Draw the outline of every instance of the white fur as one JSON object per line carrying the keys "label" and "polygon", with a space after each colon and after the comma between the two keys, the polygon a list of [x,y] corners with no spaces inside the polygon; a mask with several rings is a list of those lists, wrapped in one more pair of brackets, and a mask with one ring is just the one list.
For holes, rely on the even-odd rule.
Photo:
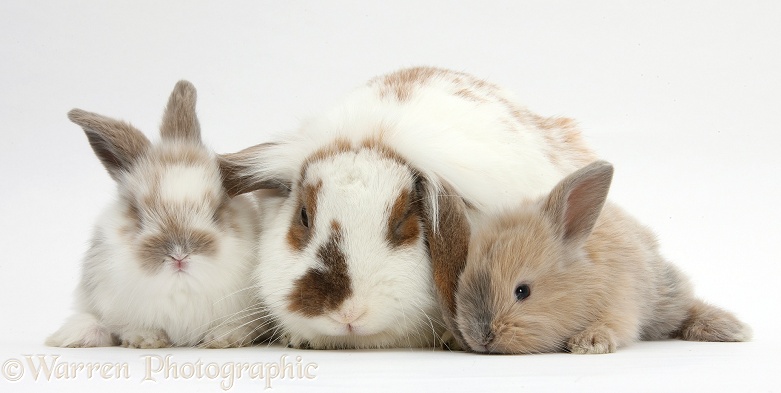
{"label": "white fur", "polygon": [[[250,171],[260,180],[280,180],[294,185],[290,197],[284,202],[261,239],[263,256],[257,272],[260,297],[267,301],[272,313],[293,345],[309,344],[315,347],[366,347],[431,345],[443,330],[440,313],[437,308],[428,253],[422,241],[408,249],[392,250],[384,240],[390,206],[403,188],[410,188],[413,174],[408,167],[391,165],[380,155],[373,155],[364,150],[357,154],[344,154],[309,165],[304,183],[322,181],[317,215],[327,217],[318,223],[309,246],[302,253],[292,249],[284,239],[291,222],[299,214],[297,181],[303,164],[313,153],[339,139],[348,140],[356,150],[366,140],[377,140],[397,153],[427,180],[432,190],[440,189],[439,182],[446,181],[479,212],[497,210],[517,203],[519,199],[542,195],[566,174],[594,159],[593,154],[558,151],[545,140],[545,133],[554,131],[541,129],[532,115],[514,101],[509,93],[478,81],[468,75],[441,70],[438,76],[417,84],[406,100],[400,101],[384,89],[381,78],[355,90],[332,109],[304,124],[297,133],[288,134],[263,151]],[[330,219],[336,219],[345,231],[340,248],[345,253],[354,290],[353,296],[336,311],[348,312],[351,304],[367,312],[361,321],[367,328],[366,334],[345,334],[345,325],[328,316],[308,318],[288,310],[286,298],[298,279],[310,268],[317,266],[316,249],[327,238]],[[436,195],[430,192],[429,201],[436,219]],[[456,93],[467,89],[472,98]],[[558,154],[557,162],[551,162],[550,153]]]}
{"label": "white fur", "polygon": [[182,165],[174,165],[166,169],[161,175],[161,187],[160,192],[163,199],[172,203],[179,203],[188,201],[197,202],[201,199],[200,195],[215,194],[215,179],[211,177],[200,168],[194,168]]}

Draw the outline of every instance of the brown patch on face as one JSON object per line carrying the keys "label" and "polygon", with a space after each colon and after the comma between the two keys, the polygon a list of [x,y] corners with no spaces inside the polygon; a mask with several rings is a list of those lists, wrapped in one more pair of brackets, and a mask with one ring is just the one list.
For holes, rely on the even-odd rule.
{"label": "brown patch on face", "polygon": [[124,216],[129,223],[119,228],[120,233],[125,236],[131,236],[139,230],[141,229],[141,213],[139,208],[137,204],[133,201],[128,198],[126,201],[128,207],[125,209]]}
{"label": "brown patch on face", "polygon": [[[210,194],[207,198],[207,203],[213,210],[213,221],[221,228],[225,230],[230,230],[231,232],[240,236],[244,229],[239,225],[236,217],[240,214],[237,210],[236,205],[232,203],[232,198],[228,197],[228,195],[223,193],[218,197],[214,197]],[[253,224],[259,220],[252,220]]]}
{"label": "brown patch on face", "polygon": [[326,312],[338,308],[340,304],[352,294],[351,282],[348,271],[346,259],[340,248],[340,243],[342,236],[340,225],[334,220],[331,224],[331,231],[328,241],[318,249],[317,256],[324,266],[324,270],[313,268],[309,269],[305,275],[296,281],[294,288],[288,297],[288,310],[299,313],[309,317],[321,315]]}
{"label": "brown patch on face", "polygon": [[141,268],[150,274],[154,274],[160,270],[170,255],[174,253],[178,253],[184,255],[195,255],[212,256],[216,254],[217,250],[217,238],[212,234],[208,232],[199,230],[185,230],[181,224],[171,220],[167,220],[160,233],[145,237],[141,242],[138,254],[141,264]]}
{"label": "brown patch on face", "polygon": [[308,244],[311,237],[311,230],[314,226],[317,214],[317,197],[322,185],[322,179],[315,184],[309,184],[303,185],[299,197],[298,209],[294,212],[290,226],[287,235],[288,244],[295,250],[302,251]]}
{"label": "brown patch on face", "polygon": [[412,190],[402,190],[402,191],[391,207],[386,236],[388,243],[393,247],[399,247],[413,245],[418,239],[420,232],[420,218],[422,209],[421,200],[413,195]]}

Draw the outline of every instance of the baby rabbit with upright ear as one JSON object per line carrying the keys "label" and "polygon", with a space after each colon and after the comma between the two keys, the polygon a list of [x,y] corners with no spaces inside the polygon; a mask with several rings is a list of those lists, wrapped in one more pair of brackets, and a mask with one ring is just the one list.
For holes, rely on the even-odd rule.
{"label": "baby rabbit with upright ear", "polygon": [[695,298],[687,278],[661,256],[653,234],[619,208],[605,201],[614,169],[608,162],[596,162],[564,178],[545,198],[523,204],[513,211],[496,216],[476,231],[471,240],[467,262],[456,291],[456,324],[464,345],[474,352],[511,354],[550,352],[567,350],[573,353],[609,353],[633,341],[673,338],[695,341],[746,341],[751,337],[750,329],[731,314]]}
{"label": "baby rabbit with upright ear", "polygon": [[76,292],[76,311],[59,330],[46,340],[46,345],[64,347],[88,347],[117,345],[142,348],[201,345],[208,347],[230,347],[246,345],[257,339],[266,331],[264,313],[255,300],[251,277],[257,261],[256,241],[259,235],[260,207],[255,195],[236,195],[252,190],[238,184],[233,171],[221,164],[220,158],[201,143],[199,123],[195,112],[196,90],[189,82],[181,81],[175,87],[170,97],[161,126],[161,141],[154,145],[139,131],[129,124],[77,109],[68,112],[69,118],[83,129],[93,150],[117,184],[118,196],[99,217],[90,246],[83,263],[81,281]]}

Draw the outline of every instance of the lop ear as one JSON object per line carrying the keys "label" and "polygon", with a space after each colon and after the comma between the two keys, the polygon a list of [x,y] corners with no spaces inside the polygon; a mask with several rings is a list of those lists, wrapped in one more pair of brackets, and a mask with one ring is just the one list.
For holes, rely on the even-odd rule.
{"label": "lop ear", "polygon": [[425,230],[429,253],[431,260],[435,286],[445,325],[459,345],[464,349],[469,348],[458,330],[455,319],[456,313],[456,301],[455,296],[460,276],[466,264],[470,237],[470,227],[466,214],[466,204],[461,196],[457,194],[451,186],[443,182],[440,189],[424,181],[418,187],[425,203]]}
{"label": "lop ear", "polygon": [[271,165],[263,165],[271,160],[269,150],[273,149],[276,143],[263,143],[245,149],[238,152],[218,155],[218,159],[224,188],[230,197],[262,189],[278,189],[287,194],[290,191],[292,180],[279,174],[270,174],[263,170]]}
{"label": "lop ear", "polygon": [[199,122],[196,113],[196,105],[197,95],[195,87],[189,81],[181,80],[175,86],[169,98],[163,117],[161,128],[161,136],[163,140],[181,140],[201,144],[201,135]]}
{"label": "lop ear", "polygon": [[593,228],[605,202],[611,182],[613,173],[613,166],[605,161],[597,161],[565,177],[551,192],[544,203],[543,209],[545,213],[555,224],[562,240],[566,242],[583,242],[590,234]]}
{"label": "lop ear", "polygon": [[73,109],[68,114],[68,118],[74,123],[82,127],[94,152],[114,180],[119,181],[121,172],[129,169],[140,155],[145,153],[151,145],[148,139],[137,129],[128,123],[123,122],[100,115],[78,109]]}

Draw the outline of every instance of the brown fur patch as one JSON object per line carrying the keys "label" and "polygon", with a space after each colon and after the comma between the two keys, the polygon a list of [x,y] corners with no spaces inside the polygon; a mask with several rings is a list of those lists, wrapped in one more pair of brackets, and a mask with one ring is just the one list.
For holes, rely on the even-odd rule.
{"label": "brown fur patch", "polygon": [[338,308],[340,304],[352,294],[351,282],[347,267],[346,259],[340,248],[340,243],[342,235],[340,225],[334,220],[331,224],[331,231],[328,241],[319,248],[317,254],[318,258],[325,267],[325,271],[314,268],[310,269],[304,276],[297,280],[292,291],[288,297],[290,311],[299,313],[309,317],[321,315],[326,312]]}
{"label": "brown fur patch", "polygon": [[337,139],[329,145],[317,150],[308,157],[303,164],[300,174],[300,178],[305,178],[305,175],[308,168],[312,163],[318,162],[341,153],[349,152],[354,150],[349,140],[345,139]]}
{"label": "brown fur patch", "polygon": [[119,228],[120,234],[124,236],[131,236],[141,229],[141,214],[140,210],[135,202],[131,198],[126,198],[127,208],[125,209],[124,216],[127,220],[129,224],[124,225]]}
{"label": "brown fur patch", "polygon": [[[308,245],[311,235],[311,229],[315,224],[317,212],[317,198],[323,182],[319,181],[315,184],[309,184],[301,186],[302,190],[299,194],[299,200],[298,209],[294,213],[292,219],[287,235],[287,242],[294,250],[302,251]],[[305,208],[307,216],[308,226],[303,226],[301,215],[301,209]]]}
{"label": "brown fur patch", "polygon": [[185,230],[184,225],[174,219],[169,218],[159,234],[148,236],[141,240],[138,255],[142,269],[151,274],[158,272],[163,266],[169,255],[176,252],[186,255],[194,255],[213,256],[217,251],[217,239],[214,234],[199,230]]}
{"label": "brown fur patch", "polygon": [[580,167],[584,166],[597,159],[597,157],[586,144],[579,129],[575,121],[569,118],[557,117],[545,117],[529,114],[536,125],[543,132],[543,136],[551,149],[547,152],[549,158],[555,165],[559,165],[563,162],[574,160],[575,164]]}
{"label": "brown fur patch", "polygon": [[394,150],[384,143],[383,134],[379,134],[378,136],[366,139],[360,144],[360,148],[376,151],[383,157],[390,159],[403,166],[410,168],[412,168],[408,161]]}
{"label": "brown fur patch", "polygon": [[379,83],[381,87],[380,94],[381,98],[393,97],[397,100],[401,102],[407,101],[411,96],[416,87],[424,83],[431,78],[437,75],[443,75],[444,71],[439,69],[427,67],[415,67],[401,70],[387,75],[378,80],[374,80],[369,83]]}
{"label": "brown fur patch", "polygon": [[402,190],[401,192],[391,207],[386,236],[388,243],[393,247],[399,247],[413,245],[419,237],[420,233],[420,224],[422,209],[421,200],[413,195],[411,190]]}
{"label": "brown fur patch", "polygon": [[456,91],[455,95],[462,97],[470,101],[479,102],[477,103],[487,102],[486,98],[481,97],[475,93],[472,89],[466,88],[465,88],[457,91]]}
{"label": "brown fur patch", "polygon": [[[228,230],[242,238],[243,228],[238,224],[239,220],[235,218],[241,213],[239,212],[236,204],[232,203],[232,199],[226,194],[222,194],[219,198],[208,198],[208,203],[213,209],[213,220],[218,226],[224,230]],[[251,220],[254,225],[260,220]],[[237,198],[242,198],[242,196],[238,196]]]}
{"label": "brown fur patch", "polygon": [[381,129],[375,136],[364,140],[359,144],[354,147],[349,140],[343,139],[336,139],[333,143],[314,152],[305,160],[300,173],[300,178],[304,179],[309,166],[314,163],[321,161],[339,154],[350,152],[357,152],[362,149],[374,150],[387,158],[391,159],[404,166],[411,167],[408,161],[391,148],[384,143],[384,133]]}

